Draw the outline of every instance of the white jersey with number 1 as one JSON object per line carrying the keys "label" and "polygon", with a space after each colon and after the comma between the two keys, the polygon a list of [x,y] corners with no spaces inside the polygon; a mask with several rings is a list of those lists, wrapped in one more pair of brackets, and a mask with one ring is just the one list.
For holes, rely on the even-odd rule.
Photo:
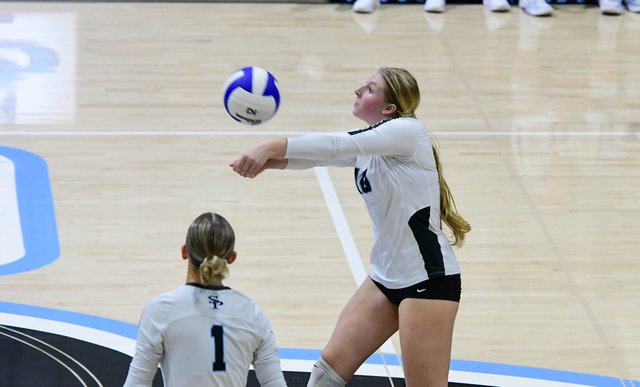
{"label": "white jersey with number 1", "polygon": [[256,375],[262,386],[277,387],[286,386],[280,366],[275,340],[268,320],[257,304],[245,296],[227,287],[206,287],[194,284],[188,284],[153,298],[145,307],[140,320],[135,354],[124,387],[150,386],[160,363],[165,386],[186,387],[198,386],[225,387],[245,387],[250,364],[254,366]]}

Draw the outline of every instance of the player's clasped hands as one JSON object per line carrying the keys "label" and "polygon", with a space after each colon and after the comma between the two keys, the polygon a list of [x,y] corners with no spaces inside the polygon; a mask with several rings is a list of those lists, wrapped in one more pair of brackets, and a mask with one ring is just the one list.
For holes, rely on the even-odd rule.
{"label": "player's clasped hands", "polygon": [[250,148],[242,154],[242,156],[229,164],[233,171],[244,177],[254,178],[266,169],[284,169],[287,165],[287,160],[285,159],[286,145],[287,143],[286,139],[280,139],[262,142]]}
{"label": "player's clasped hands", "polygon": [[242,156],[231,163],[229,165],[235,172],[244,177],[254,178],[264,170],[265,165],[269,158],[266,152],[263,151],[260,146],[256,146],[244,152]]}
{"label": "player's clasped hands", "polygon": [[236,160],[229,164],[235,172],[244,177],[253,178],[257,176],[264,169],[263,167],[264,163],[260,163],[258,160],[254,159],[247,155],[243,155],[242,157]]}

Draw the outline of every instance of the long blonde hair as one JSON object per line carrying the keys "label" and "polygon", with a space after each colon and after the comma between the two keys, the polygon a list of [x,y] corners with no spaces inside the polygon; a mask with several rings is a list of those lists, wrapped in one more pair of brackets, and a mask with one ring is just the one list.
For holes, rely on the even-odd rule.
{"label": "long blonde hair", "polygon": [[[397,109],[397,116],[404,117],[415,117],[415,113],[420,101],[420,93],[417,81],[407,70],[399,68],[387,67],[382,67],[378,71],[382,77],[385,84],[384,88],[385,102],[395,104]],[[457,246],[463,246],[466,234],[471,230],[471,226],[457,211],[454,199],[448,185],[443,176],[442,166],[437,148],[434,143],[432,147],[438,175],[439,179],[440,199],[440,216],[441,220],[451,231],[453,235],[452,245]]]}
{"label": "long blonde hair", "polygon": [[437,146],[434,144],[432,147],[437,170],[439,178],[440,196],[440,213],[441,221],[445,223],[451,231],[453,235],[453,240],[452,245],[457,246],[463,246],[466,234],[471,231],[471,226],[457,211],[456,204],[448,185],[443,176],[442,167]]}
{"label": "long blonde hair", "polygon": [[227,262],[234,250],[235,240],[235,235],[231,226],[225,218],[218,214],[209,212],[200,215],[193,221],[188,230],[186,238],[186,244],[189,255],[190,263],[194,266],[199,269],[200,278],[203,285],[215,285],[221,283],[228,273]]}

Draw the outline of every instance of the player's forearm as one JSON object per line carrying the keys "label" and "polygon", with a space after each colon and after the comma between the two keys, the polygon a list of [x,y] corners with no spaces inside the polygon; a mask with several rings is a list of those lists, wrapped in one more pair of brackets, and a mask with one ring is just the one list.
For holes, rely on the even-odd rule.
{"label": "player's forearm", "polygon": [[284,160],[286,152],[287,144],[287,138],[280,138],[282,139],[271,140],[261,143],[256,146],[262,154],[266,155],[268,159],[279,160]]}
{"label": "player's forearm", "polygon": [[269,159],[265,164],[264,169],[283,169],[287,168],[288,163],[288,159]]}

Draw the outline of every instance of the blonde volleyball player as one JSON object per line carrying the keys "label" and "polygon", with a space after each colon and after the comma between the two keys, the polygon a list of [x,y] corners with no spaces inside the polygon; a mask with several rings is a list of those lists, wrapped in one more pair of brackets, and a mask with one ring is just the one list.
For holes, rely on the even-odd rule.
{"label": "blonde volleyball player", "polygon": [[254,366],[257,377],[263,387],[280,387],[286,385],[280,366],[275,340],[268,319],[257,304],[245,296],[223,285],[222,281],[228,271],[227,266],[236,260],[234,231],[225,218],[215,213],[204,213],[195,219],[188,229],[186,243],[181,249],[182,259],[187,261],[187,283],[176,289],[153,298],[145,307],[140,320],[136,348],[124,387],[150,386],[160,363],[165,386],[245,387],[250,364]]}
{"label": "blonde volleyball player", "polygon": [[[451,245],[461,246],[471,226],[457,213],[453,198],[442,175],[441,163],[429,133],[414,114],[420,99],[419,88],[415,79],[407,70],[395,68],[380,68],[364,85],[355,90],[356,98],[352,114],[369,124],[365,128],[343,133],[314,133],[296,137],[267,141],[252,147],[229,165],[241,176],[252,178],[267,169],[302,169],[321,165],[354,166],[356,186],[363,197],[372,221],[374,243],[371,253],[371,273],[344,307],[329,341],[312,371],[308,386],[344,386],[363,362],[381,346],[393,333],[399,330],[406,385],[412,387],[446,387],[450,361],[453,330],[461,293],[460,269]],[[452,231],[453,241],[449,241],[441,227],[441,221]]]}

